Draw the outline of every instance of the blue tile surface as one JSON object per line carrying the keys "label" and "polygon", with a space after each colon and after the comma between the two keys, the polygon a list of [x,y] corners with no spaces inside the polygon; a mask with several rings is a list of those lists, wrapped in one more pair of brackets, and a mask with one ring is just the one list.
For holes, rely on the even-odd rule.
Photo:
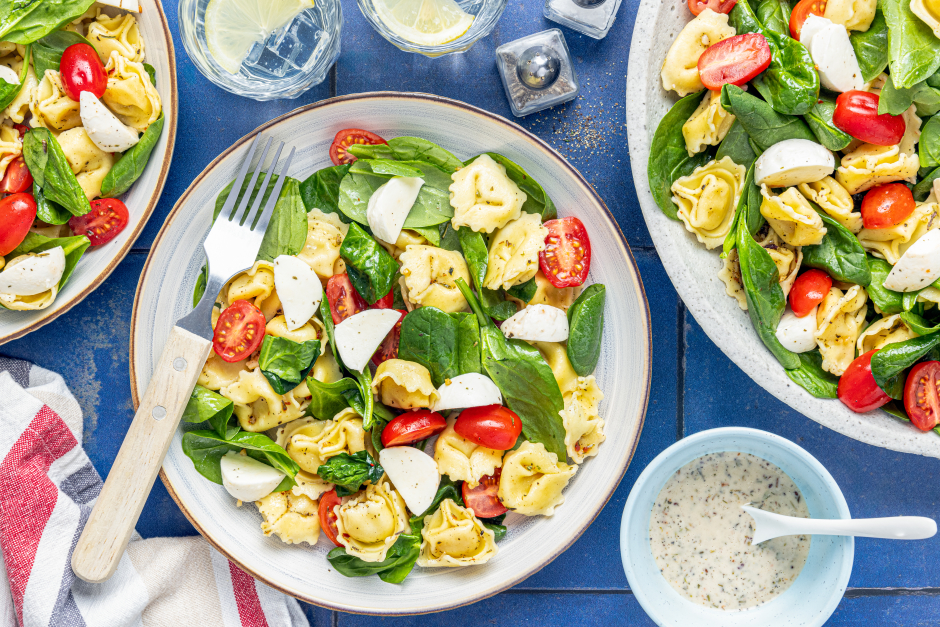
{"label": "blue tile surface", "polygon": [[[562,27],[582,86],[581,98],[516,121],[551,144],[583,173],[607,202],[630,242],[649,297],[654,355],[650,403],[643,434],[632,463],[618,490],[594,523],[568,551],[516,588],[466,608],[431,616],[382,619],[335,613],[308,605],[304,607],[312,626],[321,627],[364,625],[653,625],[627,589],[617,548],[621,510],[637,476],[656,455],[683,435],[718,426],[745,425],[773,431],[800,444],[821,460],[840,483],[855,517],[917,514],[937,517],[940,489],[934,460],[878,449],[828,431],[774,399],[734,366],[701,330],[681,304],[651,244],[633,189],[624,118],[626,64],[638,0],[623,0],[615,25],[606,39],[598,42]],[[194,177],[225,148],[258,125],[300,106],[331,96],[377,90],[422,91],[459,99],[511,118],[495,66],[494,48],[505,42],[556,25],[543,19],[540,0],[511,0],[495,32],[466,54],[432,60],[399,52],[370,29],[353,0],[344,0],[345,24],[343,52],[330,79],[295,100],[259,103],[233,96],[213,86],[194,69],[178,37],[175,2],[167,0],[166,7],[176,43],[180,102],[179,130],[173,166],[159,206],[132,253],[96,292],[66,315],[27,337],[0,347],[0,353],[25,358],[63,374],[85,413],[85,447],[100,474],[108,472],[132,417],[128,375],[128,335],[133,295],[148,249],[170,209]],[[828,624],[841,626],[940,625],[940,573],[930,566],[940,561],[940,541],[905,543],[860,539],[856,545],[856,561],[849,592]],[[196,533],[158,481],[137,527],[145,537]]]}

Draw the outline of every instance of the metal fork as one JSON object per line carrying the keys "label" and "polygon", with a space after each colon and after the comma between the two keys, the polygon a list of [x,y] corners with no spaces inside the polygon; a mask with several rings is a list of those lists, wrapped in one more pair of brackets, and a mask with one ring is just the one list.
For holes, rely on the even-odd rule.
{"label": "metal fork", "polygon": [[210,351],[212,338],[211,313],[219,292],[232,277],[253,265],[295,152],[293,147],[285,161],[266,205],[260,210],[264,195],[285,144],[280,143],[250,211],[247,207],[273,140],[267,142],[243,195],[241,191],[259,141],[257,135],[253,140],[230,193],[203,245],[207,256],[209,275],[205,291],[193,311],[179,320],[171,332],[140,405],[72,556],[72,569],[79,578],[94,583],[105,581],[115,572],[171,443],[191,393]]}

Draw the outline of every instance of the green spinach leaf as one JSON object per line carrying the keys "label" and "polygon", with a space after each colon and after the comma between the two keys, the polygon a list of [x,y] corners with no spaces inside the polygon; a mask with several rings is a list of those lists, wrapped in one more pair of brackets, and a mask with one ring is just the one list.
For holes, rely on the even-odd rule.
{"label": "green spinach leaf", "polygon": [[828,95],[821,95],[815,105],[804,117],[810,128],[820,143],[831,151],[838,151],[847,147],[854,138],[834,126],[832,120],[836,105],[835,99]]}
{"label": "green spinach leaf", "polygon": [[193,297],[193,309],[197,306],[204,294],[207,286],[208,276],[208,265],[204,263],[199,275],[198,275],[194,286]]}
{"label": "green spinach leaf", "polygon": [[398,358],[417,363],[427,368],[436,387],[443,385],[446,379],[450,379],[460,374],[458,367],[458,321],[447,313],[433,307],[422,307],[407,314],[402,322]]}
{"label": "green spinach leaf", "polygon": [[328,553],[327,558],[331,565],[341,574],[348,577],[361,577],[376,574],[387,583],[401,583],[412,570],[420,551],[421,537],[402,533],[388,551],[386,559],[380,562],[367,562],[357,557],[348,554],[343,546],[335,548]]}
{"label": "green spinach leaf", "polygon": [[920,336],[925,336],[940,332],[940,324],[933,324],[921,316],[911,312],[902,312],[900,317],[903,322],[915,333]]}
{"label": "green spinach leaf", "polygon": [[39,186],[34,180],[33,185],[33,196],[37,206],[37,218],[47,224],[58,225],[66,224],[71,218],[72,214],[61,206],[46,199]]}
{"label": "green spinach leaf", "polygon": [[91,45],[89,41],[79,34],[72,31],[56,30],[34,43],[32,49],[33,60],[36,76],[41,80],[47,70],[59,71],[61,57],[67,47],[78,43],[83,43]]}
{"label": "green spinach leaf", "polygon": [[11,84],[0,78],[0,110],[4,109],[10,105],[20,92],[27,79],[30,60],[31,50],[33,46],[27,45],[20,74],[18,75],[19,83]]}
{"label": "green spinach leaf", "polygon": [[84,235],[59,238],[50,238],[34,232],[29,232],[21,243],[6,258],[13,258],[23,254],[43,252],[58,247],[62,247],[66,260],[64,272],[58,283],[58,290],[62,289],[77,265],[79,260],[90,245],[90,240]]}
{"label": "green spinach leaf", "polygon": [[557,210],[551,199],[538,182],[529,176],[523,168],[507,158],[497,153],[489,152],[488,155],[494,160],[504,166],[508,177],[528,196],[521,209],[525,212],[539,214],[542,218],[543,222],[557,218]]}
{"label": "green spinach leaf", "polygon": [[888,47],[889,75],[895,87],[902,88],[911,87],[933,75],[940,67],[940,39],[936,38],[931,28],[913,13],[907,0],[880,0],[879,7],[884,14],[888,31]]}
{"label": "green spinach leaf", "polygon": [[790,7],[786,0],[756,0],[755,10],[757,19],[764,27],[777,33],[789,36]]}
{"label": "green spinach leaf", "polygon": [[125,152],[106,175],[102,183],[102,197],[116,197],[126,192],[143,173],[153,151],[161,136],[164,125],[164,116],[162,112],[160,116],[147,128],[137,143]]}
{"label": "green spinach leaf", "polygon": [[334,324],[331,313],[329,303],[327,298],[322,298],[320,306],[320,317],[323,323],[327,337],[329,346],[330,346],[335,360],[340,367],[345,367],[339,355],[335,340],[334,328]]}
{"label": "green spinach leaf", "polygon": [[451,221],[440,224],[440,241],[439,246],[446,250],[457,252],[462,252],[459,237],[458,230],[453,227]]}
{"label": "green spinach leaf", "polygon": [[299,188],[303,204],[308,212],[315,208],[325,213],[333,213],[338,215],[342,221],[347,223],[351,221],[339,208],[339,198],[341,182],[351,167],[347,164],[324,168],[317,171],[301,183]]}
{"label": "green spinach leaf", "polygon": [[902,294],[885,288],[883,283],[893,267],[885,260],[868,255],[867,260],[871,275],[871,280],[866,289],[873,303],[886,315],[899,314],[902,310]]}
{"label": "green spinach leaf", "polygon": [[873,80],[887,68],[888,62],[888,27],[882,12],[879,8],[876,12],[870,27],[867,31],[854,31],[850,33],[850,40],[856,55],[862,74],[863,81],[867,83]]}
{"label": "green spinach leaf", "polygon": [[729,15],[729,24],[736,30],[736,34],[755,33],[762,33],[763,28],[757,17],[754,13],[749,2],[746,0],[743,2],[735,5]]}
{"label": "green spinach leaf", "polygon": [[280,255],[295,255],[302,251],[306,240],[308,229],[306,210],[300,197],[298,180],[292,179],[287,179],[284,184],[280,195],[275,206],[258,252],[257,259],[271,262]]}
{"label": "green spinach leaf", "polygon": [[355,403],[356,398],[350,398],[348,392],[346,397],[352,407],[362,416],[363,422],[363,428],[368,431],[373,427],[374,421],[374,413],[375,403],[371,388],[372,382],[372,374],[368,365],[360,372],[355,371],[352,373],[359,385],[359,389],[360,403]]}
{"label": "green spinach leaf", "polygon": [[920,181],[914,186],[913,191],[914,198],[919,202],[923,202],[929,195],[932,190],[934,180],[940,177],[940,167],[921,175]]}
{"label": "green spinach leaf", "polygon": [[425,139],[416,137],[403,136],[390,139],[387,144],[366,145],[362,144],[354,144],[349,147],[349,152],[359,159],[388,159],[402,161],[416,161],[428,163],[449,174],[461,169],[464,164],[451,153],[438,145]]}
{"label": "green spinach leaf", "polygon": [[771,65],[751,82],[769,104],[779,113],[793,116],[802,115],[810,111],[816,103],[820,88],[819,76],[808,50],[798,41],[786,34],[765,28],[763,33],[771,49]]}
{"label": "green spinach leaf", "polygon": [[156,76],[156,71],[155,67],[147,63],[143,63],[143,67],[147,73],[151,83],[151,85],[156,86],[157,79]]}
{"label": "green spinach leaf", "polygon": [[482,373],[480,334],[480,326],[475,314],[459,312],[450,314],[457,322],[457,366],[458,374],[477,373]]}
{"label": "green spinach leaf", "polygon": [[461,494],[460,484],[452,480],[446,475],[442,475],[440,481],[438,489],[431,504],[425,511],[410,518],[410,526],[413,534],[421,538],[421,530],[423,527],[425,518],[437,511],[443,501],[449,499],[463,508],[464,504]]}
{"label": "green spinach leaf", "polygon": [[569,334],[567,345],[567,355],[573,369],[581,377],[587,376],[593,372],[599,360],[604,320],[605,286],[601,284],[594,284],[587,287],[568,310]]}
{"label": "green spinach leaf", "polygon": [[306,382],[312,397],[305,413],[314,417],[319,420],[330,420],[350,405],[345,397],[347,392],[354,391],[357,395],[360,389],[356,380],[347,377],[332,383],[324,383],[308,375]]}
{"label": "green spinach leaf", "polygon": [[524,303],[529,303],[535,296],[538,290],[538,286],[534,277],[533,278],[521,284],[515,285],[510,288],[506,291],[508,295],[518,299]]}
{"label": "green spinach leaf", "polygon": [[510,301],[506,301],[502,292],[482,287],[487,271],[489,253],[483,235],[468,228],[463,227],[458,230],[462,251],[476,290],[480,297],[480,303],[485,313],[498,320],[506,320],[517,312],[516,305]]}
{"label": "green spinach leaf", "polygon": [[837,392],[839,377],[824,370],[821,365],[822,358],[818,348],[811,351],[799,354],[800,367],[785,371],[788,377],[806,390],[816,398],[837,398]]}
{"label": "green spinach leaf", "polygon": [[896,88],[891,80],[887,80],[884,85],[879,96],[878,114],[900,115],[905,111],[913,104],[916,85],[908,88]]}
{"label": "green spinach leaf", "polygon": [[318,467],[317,474],[323,480],[335,484],[337,495],[342,497],[351,495],[360,490],[363,484],[368,483],[377,485],[384,474],[384,468],[364,450],[351,455],[347,453],[341,453],[329,459],[323,464]]}
{"label": "green spinach leaf", "polygon": [[[401,162],[421,172],[424,182],[404,224],[404,228],[435,226],[453,218],[453,208],[450,204],[450,175],[431,164],[419,161]],[[353,163],[340,184],[338,206],[340,212],[359,224],[368,225],[367,214],[368,202],[375,190],[389,181],[393,175],[376,173],[372,167],[373,161],[360,159]]]}
{"label": "green spinach leaf", "polygon": [[766,221],[760,211],[760,207],[763,201],[759,188],[754,182],[754,165],[752,164],[747,172],[741,196],[735,209],[735,215],[733,219],[731,228],[723,243],[723,251],[720,258],[725,258],[736,246],[738,221],[744,220],[748,232],[754,236]]}
{"label": "green spinach leaf", "polygon": [[787,139],[804,139],[815,141],[815,135],[801,118],[776,112],[767,102],[747,93],[738,86],[727,84],[722,87],[721,104],[726,110],[733,113],[760,150],[765,150],[771,146]]}
{"label": "green spinach leaf", "polygon": [[300,468],[287,454],[285,450],[264,434],[240,431],[226,439],[214,431],[197,430],[184,433],[182,439],[182,450],[192,461],[196,470],[207,479],[215,483],[222,484],[220,461],[223,455],[230,451],[238,452],[245,449],[251,457],[263,462],[284,473],[291,480],[282,482],[275,491],[282,491],[295,485],[293,480]]}
{"label": "green spinach leaf", "polygon": [[827,231],[820,244],[802,247],[804,266],[822,269],[835,279],[867,287],[871,282],[872,275],[868,265],[866,252],[853,233],[814,206],[826,226]]}
{"label": "green spinach leaf", "polygon": [[937,168],[940,164],[940,113],[929,119],[922,129],[920,139],[918,145],[918,151],[921,167],[932,168]]}
{"label": "green spinach leaf", "polygon": [[734,163],[749,168],[757,158],[757,156],[751,147],[748,134],[741,123],[735,120],[724,139],[720,143],[714,159],[719,161],[726,156],[731,158]]}
{"label": "green spinach leaf", "polygon": [[299,343],[292,340],[271,335],[265,335],[259,356],[259,366],[262,373],[277,393],[282,395],[297,387],[306,377],[320,353],[320,340],[311,340]]}
{"label": "green spinach leaf", "polygon": [[412,230],[426,239],[432,245],[439,247],[441,238],[439,226],[433,226],[429,227],[413,227]]}
{"label": "green spinach leaf", "polygon": [[356,223],[351,223],[339,251],[346,264],[346,269],[353,286],[368,304],[373,304],[388,294],[392,287],[399,266],[385,248]]}
{"label": "green spinach leaf", "polygon": [[45,198],[61,206],[76,216],[84,215],[91,210],[90,204],[57,140],[48,129],[40,127],[27,132],[23,140],[23,158],[35,182],[43,191]]}
{"label": "green spinach leaf", "polygon": [[903,399],[904,372],[909,368],[926,357],[930,359],[937,359],[936,348],[940,343],[940,334],[930,334],[901,342],[889,344],[881,349],[872,357],[871,364],[872,373],[876,382],[883,391],[894,399]]}
{"label": "green spinach leaf", "polygon": [[182,421],[189,423],[195,423],[208,422],[211,427],[222,439],[229,440],[240,431],[239,422],[231,420],[235,403],[221,395],[202,386],[196,385],[192,393],[182,416]]}
{"label": "green spinach leaf", "polygon": [[0,41],[6,41],[18,44],[29,44],[42,38],[82,15],[93,4],[95,0],[17,0],[0,3]]}

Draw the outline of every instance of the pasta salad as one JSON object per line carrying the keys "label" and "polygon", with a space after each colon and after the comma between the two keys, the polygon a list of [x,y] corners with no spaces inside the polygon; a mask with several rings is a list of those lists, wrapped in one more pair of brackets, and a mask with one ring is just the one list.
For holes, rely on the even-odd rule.
{"label": "pasta salad", "polygon": [[[592,374],[600,357],[605,286],[585,285],[591,262],[590,238],[577,217],[557,218],[554,204],[539,184],[516,164],[498,153],[483,153],[463,162],[442,147],[417,137],[382,138],[368,131],[349,129],[338,133],[329,153],[334,164],[303,180],[286,179],[255,265],[233,277],[218,295],[213,315],[214,344],[182,420],[200,424],[184,431],[182,449],[205,479],[221,484],[238,503],[255,502],[262,532],[289,544],[315,545],[323,534],[335,546],[326,557],[345,576],[377,575],[386,582],[401,583],[414,567],[480,566],[495,556],[506,531],[506,515],[549,516],[565,501],[564,490],[582,462],[596,454],[605,437],[599,406],[604,396]],[[216,216],[231,192],[231,184],[216,200]],[[198,302],[206,286],[202,275],[193,298]],[[270,193],[258,185],[250,194]]]}
{"label": "pasta salad", "polygon": [[155,87],[154,68],[145,63],[146,49],[135,14],[140,7],[125,0],[95,3],[91,0],[58,2],[39,0],[15,6],[0,19],[0,307],[10,310],[40,310],[50,307],[88,247],[103,245],[115,238],[129,222],[129,210],[119,198],[140,176],[162,132],[164,122],[161,99]]}
{"label": "pasta salad", "polygon": [[818,398],[838,398],[856,413],[881,408],[925,431],[938,430],[940,415],[940,205],[940,26],[930,0],[707,0],[687,0],[694,17],[679,33],[665,57],[661,75],[663,88],[681,96],[659,123],[652,141],[648,168],[651,191],[659,207],[708,249],[721,253],[720,279],[742,310],[746,310],[760,339],[786,370],[787,377]]}

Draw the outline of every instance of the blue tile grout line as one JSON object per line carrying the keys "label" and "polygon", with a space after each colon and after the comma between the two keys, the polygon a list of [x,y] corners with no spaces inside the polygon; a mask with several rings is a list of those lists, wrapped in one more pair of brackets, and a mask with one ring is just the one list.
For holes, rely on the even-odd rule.
{"label": "blue tile grout line", "polygon": [[685,378],[685,354],[686,348],[684,327],[686,310],[683,301],[677,298],[677,321],[676,326],[677,334],[676,338],[677,346],[677,366],[676,389],[676,441],[681,440],[684,436],[685,427],[684,420],[684,400]]}

